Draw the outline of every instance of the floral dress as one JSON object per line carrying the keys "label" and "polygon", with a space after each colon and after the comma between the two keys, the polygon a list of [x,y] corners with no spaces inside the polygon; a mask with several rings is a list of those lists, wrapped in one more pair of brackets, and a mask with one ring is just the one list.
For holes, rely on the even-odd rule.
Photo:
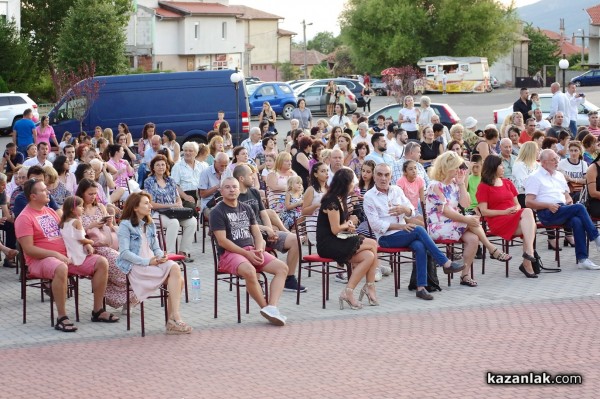
{"label": "floral dress", "polygon": [[57,204],[62,206],[66,198],[71,196],[72,194],[66,187],[63,183],[59,181],[56,187],[48,190],[49,192],[52,196]]}
{"label": "floral dress", "polygon": [[290,204],[298,204],[298,206],[290,210],[284,210],[280,215],[282,222],[286,229],[290,229],[293,226],[295,218],[299,218],[301,215],[303,200],[303,195],[299,195],[301,196],[297,198],[291,197],[290,200]]}
{"label": "floral dress", "polygon": [[[458,207],[460,191],[458,186],[454,183],[447,185],[437,181],[432,181],[427,189],[426,198],[426,209],[429,234],[433,240],[443,239],[459,241],[467,229],[467,224],[452,220],[443,215],[444,207],[448,207],[456,212],[460,212]],[[435,187],[444,195],[441,197],[434,192]]]}
{"label": "floral dress", "polygon": [[[94,252],[106,258],[109,264],[108,277],[108,281],[105,296],[106,303],[113,308],[119,308],[125,305],[127,298],[126,275],[117,267],[116,263],[119,252],[109,247],[94,247]],[[101,220],[104,216],[100,208],[96,206],[93,215],[89,215],[84,213],[81,217],[83,228],[87,231],[90,224]],[[134,304],[139,302],[132,291],[130,299]]]}

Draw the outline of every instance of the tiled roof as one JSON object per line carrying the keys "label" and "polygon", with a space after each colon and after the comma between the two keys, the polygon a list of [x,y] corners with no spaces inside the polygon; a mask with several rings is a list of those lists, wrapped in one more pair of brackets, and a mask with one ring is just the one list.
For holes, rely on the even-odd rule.
{"label": "tiled roof", "polygon": [[[307,50],[307,65],[317,65],[327,58],[327,56],[315,50]],[[290,60],[293,65],[304,65],[304,50],[292,50]]]}
{"label": "tiled roof", "polygon": [[297,35],[297,33],[295,32],[290,31],[282,29],[278,29],[278,34],[282,36],[290,36]]}
{"label": "tiled roof", "polygon": [[156,14],[157,15],[164,18],[180,18],[184,15],[162,8],[156,8],[154,9]]}
{"label": "tiled roof", "polygon": [[261,10],[255,9],[247,6],[241,5],[230,5],[229,8],[237,11],[237,14],[240,14],[242,19],[283,19],[283,17],[268,13]]}
{"label": "tiled roof", "polygon": [[160,1],[159,5],[161,9],[165,9],[181,15],[188,15],[192,14],[199,15],[232,15],[236,16],[240,14],[239,10],[235,8],[226,6],[222,4],[216,3],[183,2],[171,1]]}
{"label": "tiled roof", "polygon": [[[581,54],[582,49],[581,46],[572,44],[570,39],[562,36],[558,33],[553,31],[542,29],[541,32],[550,39],[558,41],[560,48],[560,55],[565,54],[566,56],[570,56],[574,54]],[[583,53],[587,53],[587,49],[585,49]]]}
{"label": "tiled roof", "polygon": [[593,7],[586,9],[586,11],[588,14],[591,20],[591,24],[594,25],[600,25],[600,4]]}

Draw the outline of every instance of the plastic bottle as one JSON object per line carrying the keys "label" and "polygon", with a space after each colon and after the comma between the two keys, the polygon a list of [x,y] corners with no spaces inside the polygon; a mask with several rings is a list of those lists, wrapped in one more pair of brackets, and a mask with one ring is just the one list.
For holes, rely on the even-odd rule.
{"label": "plastic bottle", "polygon": [[200,288],[201,290],[200,274],[198,268],[194,267],[191,274],[192,288],[192,301],[200,301]]}

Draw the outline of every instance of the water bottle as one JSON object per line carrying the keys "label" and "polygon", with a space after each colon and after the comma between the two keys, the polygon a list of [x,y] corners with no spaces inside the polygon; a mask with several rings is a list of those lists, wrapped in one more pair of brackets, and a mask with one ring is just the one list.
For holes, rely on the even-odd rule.
{"label": "water bottle", "polygon": [[201,286],[200,279],[200,274],[198,268],[194,267],[191,274],[192,288],[192,300],[195,301],[200,301],[200,290]]}

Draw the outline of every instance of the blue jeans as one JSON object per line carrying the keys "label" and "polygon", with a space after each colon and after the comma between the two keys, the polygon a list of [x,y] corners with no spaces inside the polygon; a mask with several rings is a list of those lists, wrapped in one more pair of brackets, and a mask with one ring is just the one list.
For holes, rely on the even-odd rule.
{"label": "blue jeans", "polygon": [[575,244],[576,260],[582,260],[588,258],[586,243],[586,234],[589,241],[594,241],[599,235],[598,231],[592,221],[585,207],[581,204],[567,205],[561,203],[559,209],[554,213],[547,209],[537,211],[538,219],[545,225],[563,225],[573,229],[573,233]]}
{"label": "blue jeans", "polygon": [[573,138],[575,138],[575,137],[577,133],[577,121],[575,120],[571,120],[569,125],[569,129]]}
{"label": "blue jeans", "polygon": [[418,226],[412,231],[398,231],[390,235],[379,237],[379,246],[386,248],[409,247],[415,252],[417,276],[417,286],[422,287],[427,285],[427,253],[429,252],[437,264],[444,265],[449,259],[441,252],[422,226]]}

